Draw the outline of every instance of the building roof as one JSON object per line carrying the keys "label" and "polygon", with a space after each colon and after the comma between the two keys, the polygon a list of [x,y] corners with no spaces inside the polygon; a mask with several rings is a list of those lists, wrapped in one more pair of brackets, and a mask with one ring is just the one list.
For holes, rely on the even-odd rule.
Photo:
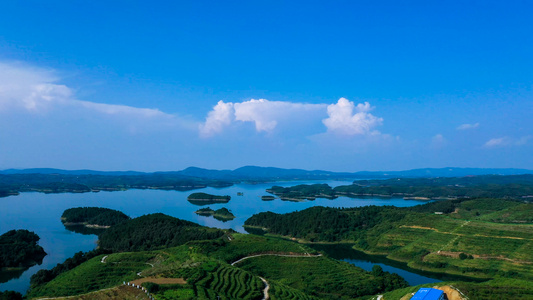
{"label": "building roof", "polygon": [[412,298],[411,296],[411,300],[437,300],[441,297],[444,292],[441,290],[430,288],[420,288]]}

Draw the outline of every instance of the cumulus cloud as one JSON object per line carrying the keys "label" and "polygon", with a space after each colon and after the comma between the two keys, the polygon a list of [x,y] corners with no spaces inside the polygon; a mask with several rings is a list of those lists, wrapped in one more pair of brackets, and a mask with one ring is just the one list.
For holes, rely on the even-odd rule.
{"label": "cumulus cloud", "polygon": [[200,135],[203,137],[209,137],[213,135],[222,131],[224,127],[229,125],[234,118],[234,104],[230,102],[226,103],[221,100],[214,106],[213,110],[209,112],[204,124],[200,124],[199,128],[200,130]]}
{"label": "cumulus cloud", "polygon": [[221,132],[233,122],[249,122],[253,123],[256,131],[269,133],[274,131],[280,123],[288,122],[292,122],[295,127],[295,122],[305,122],[304,119],[310,119],[317,118],[317,120],[326,106],[325,104],[316,104],[300,103],[277,101],[271,101],[264,99],[253,99],[237,103],[219,101],[212,111],[209,112],[204,123],[200,125],[200,135],[203,137],[209,137]]}
{"label": "cumulus cloud", "polygon": [[253,122],[257,131],[272,132],[277,125],[279,121],[291,118],[295,120],[299,119],[302,115],[306,115],[311,112],[323,109],[326,106],[322,104],[314,104],[274,101],[263,99],[256,100],[252,99],[241,103],[235,103],[235,119],[239,121],[248,122]]}
{"label": "cumulus cloud", "polygon": [[456,128],[458,130],[463,130],[474,129],[478,127],[479,127],[480,124],[478,123],[470,124],[466,123],[461,125]]}
{"label": "cumulus cloud", "polygon": [[532,137],[533,136],[524,136],[520,138],[513,138],[505,136],[505,137],[496,138],[492,138],[484,144],[485,149],[486,148],[502,147],[511,146],[521,146],[527,144]]}
{"label": "cumulus cloud", "polygon": [[329,118],[323,120],[323,124],[327,127],[328,132],[332,132],[347,135],[358,135],[379,134],[379,131],[373,129],[382,124],[383,119],[375,116],[370,113],[369,112],[373,109],[368,102],[356,104],[357,106],[351,101],[344,98],[340,98],[337,103],[327,106],[327,111]]}

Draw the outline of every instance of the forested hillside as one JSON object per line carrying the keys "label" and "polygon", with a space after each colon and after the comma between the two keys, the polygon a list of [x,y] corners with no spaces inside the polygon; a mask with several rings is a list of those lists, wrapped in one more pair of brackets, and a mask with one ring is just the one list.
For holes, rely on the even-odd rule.
{"label": "forested hillside", "polygon": [[160,213],[156,213],[139,217],[113,226],[100,235],[99,240],[99,247],[116,252],[125,251],[139,251],[157,249],[177,246],[193,240],[202,240],[218,238],[224,235],[224,231],[217,229],[204,227],[192,222],[168,216]]}

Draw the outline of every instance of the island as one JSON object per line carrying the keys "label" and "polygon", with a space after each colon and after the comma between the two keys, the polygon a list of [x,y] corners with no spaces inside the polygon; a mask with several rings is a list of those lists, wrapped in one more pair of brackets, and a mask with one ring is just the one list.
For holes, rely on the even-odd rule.
{"label": "island", "polygon": [[208,207],[206,208],[202,208],[195,212],[197,214],[203,216],[212,216],[216,219],[220,221],[226,222],[234,219],[236,217],[235,216],[231,211],[224,207],[217,210],[214,210]]}
{"label": "island", "polygon": [[270,195],[265,195],[261,197],[261,200],[264,201],[271,201],[275,200],[275,197]]}
{"label": "island", "polygon": [[230,200],[232,198],[228,195],[221,196],[204,193],[193,193],[188,196],[187,200],[191,203],[197,205],[205,205],[221,203],[228,203]]}
{"label": "island", "polygon": [[61,217],[61,220],[65,226],[81,226],[96,229],[106,229],[112,226],[123,222],[130,219],[129,217],[122,212],[108,208],[94,207],[80,207],[76,208],[71,208],[64,211]]}
{"label": "island", "polygon": [[284,201],[291,201],[298,202],[306,200],[314,200],[317,198],[321,198],[334,199],[337,197],[333,189],[329,185],[325,184],[319,184],[307,185],[298,185],[290,187],[273,186],[272,188],[266,190],[266,191],[279,197]]}
{"label": "island", "polygon": [[42,247],[37,244],[40,239],[38,235],[33,232],[23,229],[19,230],[11,230],[1,235],[0,236],[0,269],[9,268],[27,268],[33,265],[41,263],[46,253]]}

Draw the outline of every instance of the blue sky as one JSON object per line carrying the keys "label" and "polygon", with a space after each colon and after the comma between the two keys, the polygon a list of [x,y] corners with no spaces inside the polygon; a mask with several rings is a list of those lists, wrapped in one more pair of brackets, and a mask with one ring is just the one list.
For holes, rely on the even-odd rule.
{"label": "blue sky", "polygon": [[528,1],[282,1],[189,1],[3,1],[0,5],[0,169],[42,167],[109,170],[177,170],[192,166],[219,169],[230,169],[250,165],[342,171],[377,170],[397,170],[426,167],[509,167],[533,169],[533,56],[533,4]]}

